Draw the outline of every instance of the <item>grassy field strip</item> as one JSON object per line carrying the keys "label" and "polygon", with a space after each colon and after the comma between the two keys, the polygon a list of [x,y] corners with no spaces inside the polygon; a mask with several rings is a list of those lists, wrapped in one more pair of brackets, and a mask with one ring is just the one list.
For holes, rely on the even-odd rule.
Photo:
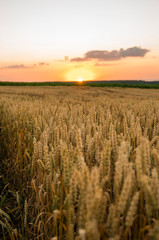
{"label": "grassy field strip", "polygon": [[100,87],[108,87],[113,88],[111,87],[129,88],[133,88],[152,89],[159,89],[159,83],[158,80],[155,84],[155,82],[150,83],[152,82],[137,81],[133,82],[134,81],[118,81],[114,82],[108,81],[109,82],[103,81],[105,82],[99,81],[89,81],[79,82],[75,81],[77,82],[0,82],[0,86],[42,86],[40,87],[45,86],[81,86]]}

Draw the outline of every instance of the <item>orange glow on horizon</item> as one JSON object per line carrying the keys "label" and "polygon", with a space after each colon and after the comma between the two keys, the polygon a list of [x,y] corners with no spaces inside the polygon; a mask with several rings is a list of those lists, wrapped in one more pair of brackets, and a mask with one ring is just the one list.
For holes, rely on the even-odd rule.
{"label": "orange glow on horizon", "polygon": [[83,78],[78,78],[77,81],[79,82],[83,82]]}
{"label": "orange glow on horizon", "polygon": [[[61,62],[56,61],[52,62],[49,62],[49,65],[37,64],[33,65],[33,63],[27,62],[22,64],[26,67],[15,67],[16,66],[23,66],[18,63],[10,63],[3,65],[4,67],[1,66],[0,71],[0,81],[29,82],[43,82],[66,81],[76,81],[83,82],[81,81],[100,80],[159,80],[158,58],[152,58],[145,58],[135,59],[131,58],[120,61],[109,62],[96,64],[96,62],[92,61],[79,63]],[[10,66],[15,66],[11,68]]]}
{"label": "orange glow on horizon", "polygon": [[66,81],[75,81],[82,82],[83,80],[83,79],[87,81],[87,80],[89,81],[90,80],[94,80],[95,78],[95,73],[94,75],[95,69],[87,69],[86,67],[84,68],[85,67],[79,68],[75,68],[72,66],[70,70],[69,69],[66,75]]}

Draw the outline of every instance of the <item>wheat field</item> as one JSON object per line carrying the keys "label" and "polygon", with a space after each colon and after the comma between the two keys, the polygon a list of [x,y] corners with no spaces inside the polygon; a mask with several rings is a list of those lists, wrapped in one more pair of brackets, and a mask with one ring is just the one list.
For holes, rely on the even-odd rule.
{"label": "wheat field", "polygon": [[53,240],[136,240],[159,239],[159,90],[77,87],[0,87],[0,207],[0,239]]}

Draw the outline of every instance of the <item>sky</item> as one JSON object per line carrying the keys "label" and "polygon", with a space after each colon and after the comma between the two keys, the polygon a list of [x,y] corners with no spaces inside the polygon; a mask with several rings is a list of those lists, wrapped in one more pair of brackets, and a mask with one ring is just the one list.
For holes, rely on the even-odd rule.
{"label": "sky", "polygon": [[89,80],[159,80],[159,0],[56,0],[0,0],[0,81],[78,81],[78,79]]}

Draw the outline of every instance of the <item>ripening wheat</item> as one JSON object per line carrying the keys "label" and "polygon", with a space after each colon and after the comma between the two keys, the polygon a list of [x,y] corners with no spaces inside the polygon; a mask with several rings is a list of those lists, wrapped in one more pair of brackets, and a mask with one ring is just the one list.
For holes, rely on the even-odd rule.
{"label": "ripening wheat", "polygon": [[0,146],[1,164],[0,179],[1,183],[0,208],[0,239],[31,239],[48,240],[52,239],[65,240],[100,240],[158,239],[159,235],[159,112],[159,99],[158,90],[128,90],[127,95],[124,90],[117,89],[79,88],[72,87],[38,88],[17,88],[3,88],[0,97]]}

